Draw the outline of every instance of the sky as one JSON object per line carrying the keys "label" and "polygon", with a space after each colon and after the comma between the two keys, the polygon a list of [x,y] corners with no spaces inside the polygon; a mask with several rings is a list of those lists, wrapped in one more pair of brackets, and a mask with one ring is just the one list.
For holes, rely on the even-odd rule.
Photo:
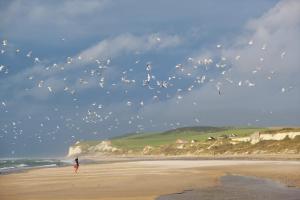
{"label": "sky", "polygon": [[187,126],[237,126],[241,127],[254,126],[300,126],[300,81],[299,77],[300,49],[300,0],[253,0],[249,1],[229,0],[146,1],[140,0],[78,0],[52,1],[30,0],[0,0],[0,157],[57,156],[65,156],[69,146],[79,140],[106,139],[123,134],[162,131]]}

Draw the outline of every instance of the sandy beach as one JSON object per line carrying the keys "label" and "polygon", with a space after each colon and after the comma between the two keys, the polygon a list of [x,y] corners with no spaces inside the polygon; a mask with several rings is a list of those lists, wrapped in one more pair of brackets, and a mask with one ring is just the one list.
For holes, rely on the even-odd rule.
{"label": "sandy beach", "polygon": [[212,160],[160,160],[158,161],[145,161],[121,162],[102,164],[82,164],[78,174],[74,174],[73,167],[50,168],[30,170],[25,172],[5,175],[0,175],[0,198],[4,200],[37,200],[44,199],[48,200],[73,199],[79,200],[88,199],[119,200],[150,200],[158,198],[159,196],[177,193],[183,191],[196,190],[215,187],[221,184],[225,175],[238,175],[265,178],[279,182],[290,188],[300,188],[300,161],[262,161]]}

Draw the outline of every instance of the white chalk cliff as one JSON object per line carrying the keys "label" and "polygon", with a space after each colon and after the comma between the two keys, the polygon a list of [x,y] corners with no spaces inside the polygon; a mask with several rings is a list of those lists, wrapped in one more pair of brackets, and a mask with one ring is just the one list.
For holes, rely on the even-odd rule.
{"label": "white chalk cliff", "polygon": [[118,151],[119,149],[111,145],[111,141],[101,141],[99,144],[91,146],[82,145],[80,142],[76,142],[74,146],[69,147],[68,155],[66,156],[70,157],[73,157],[84,154],[102,153],[112,153]]}
{"label": "white chalk cliff", "polygon": [[300,132],[292,132],[274,133],[275,134],[269,133],[264,133],[256,132],[254,133],[248,137],[242,137],[232,138],[232,141],[241,142],[250,142],[251,144],[255,144],[261,141],[268,140],[277,140],[277,141],[285,139],[287,137],[291,139],[293,139],[297,136],[300,136]]}

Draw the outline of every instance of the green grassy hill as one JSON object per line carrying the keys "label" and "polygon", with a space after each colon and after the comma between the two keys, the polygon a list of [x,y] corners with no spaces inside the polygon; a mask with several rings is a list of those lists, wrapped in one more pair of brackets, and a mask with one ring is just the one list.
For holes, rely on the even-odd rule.
{"label": "green grassy hill", "polygon": [[265,129],[261,128],[237,128],[215,127],[186,127],[184,128],[180,128],[168,131],[157,133],[146,133],[130,135],[122,137],[116,138],[111,139],[112,145],[116,147],[124,150],[141,151],[145,146],[150,145],[148,146],[158,147],[164,145],[170,144],[174,144],[177,139],[188,140],[186,141],[196,140],[200,142],[205,141],[210,137],[218,137],[224,135],[228,136],[232,134],[239,136],[246,136],[251,134],[256,131],[263,130]]}

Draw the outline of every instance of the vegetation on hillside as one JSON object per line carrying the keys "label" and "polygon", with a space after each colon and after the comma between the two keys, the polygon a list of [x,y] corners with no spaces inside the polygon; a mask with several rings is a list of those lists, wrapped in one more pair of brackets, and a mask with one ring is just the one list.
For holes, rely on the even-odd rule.
{"label": "vegetation on hillside", "polygon": [[247,136],[251,134],[256,131],[265,130],[261,128],[231,128],[205,127],[202,129],[201,127],[181,128],[168,131],[160,133],[151,133],[137,134],[123,137],[114,139],[112,139],[112,145],[123,150],[140,151],[146,146],[158,147],[164,145],[171,144],[175,143],[177,139],[185,140],[189,141],[194,140],[201,142],[201,141],[205,141],[210,137],[214,137],[216,138],[225,135],[229,136],[233,134],[237,136]]}
{"label": "vegetation on hillside", "polygon": [[[300,153],[300,136],[298,136],[294,139],[287,138],[280,141],[261,141],[255,144],[251,144],[250,142],[237,142],[231,139],[233,138],[249,136],[258,131],[264,134],[272,134],[285,132],[300,132],[300,128],[284,128],[278,129],[256,128],[210,127],[185,127],[163,132],[153,133],[128,134],[123,136],[115,137],[110,140],[109,145],[116,148],[118,150],[110,153],[117,154],[160,155],[218,155],[223,154],[227,155],[238,154],[282,153]],[[74,146],[79,145],[83,154],[89,154],[91,149],[102,142],[98,140],[93,141],[84,141],[74,145]]]}

